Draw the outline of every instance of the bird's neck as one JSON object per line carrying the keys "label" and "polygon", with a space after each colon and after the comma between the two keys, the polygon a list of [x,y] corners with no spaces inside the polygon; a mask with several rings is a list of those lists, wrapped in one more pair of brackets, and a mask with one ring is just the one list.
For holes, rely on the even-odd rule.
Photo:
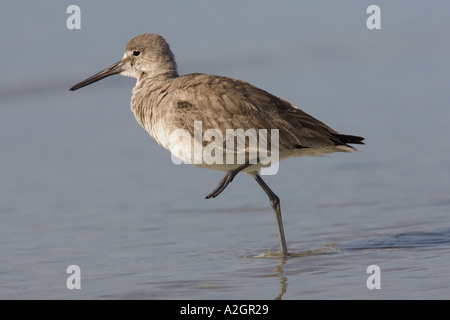
{"label": "bird's neck", "polygon": [[177,66],[176,62],[172,59],[165,59],[161,58],[161,60],[150,63],[144,66],[139,67],[136,75],[138,82],[149,81],[153,82],[164,81],[172,79],[178,77]]}
{"label": "bird's neck", "polygon": [[168,84],[174,79],[178,77],[178,74],[176,70],[168,70],[165,72],[161,72],[157,74],[149,75],[151,74],[142,73],[137,79],[136,84],[133,90],[133,96],[140,96],[144,97],[145,96],[148,98],[151,94],[160,90]]}

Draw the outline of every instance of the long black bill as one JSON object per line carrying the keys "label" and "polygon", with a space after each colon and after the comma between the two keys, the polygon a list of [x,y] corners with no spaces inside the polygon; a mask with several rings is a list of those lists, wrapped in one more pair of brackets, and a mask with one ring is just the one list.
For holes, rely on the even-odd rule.
{"label": "long black bill", "polygon": [[70,91],[73,91],[93,83],[98,81],[109,76],[117,74],[122,72],[123,70],[123,64],[122,60],[121,60],[105,69],[92,76],[87,79],[80,82],[76,84],[70,88]]}

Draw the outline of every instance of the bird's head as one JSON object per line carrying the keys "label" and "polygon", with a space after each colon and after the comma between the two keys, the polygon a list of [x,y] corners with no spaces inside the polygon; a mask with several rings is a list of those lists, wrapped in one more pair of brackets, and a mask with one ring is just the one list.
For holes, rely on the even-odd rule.
{"label": "bird's head", "polygon": [[164,38],[157,34],[142,34],[131,39],[126,46],[124,54],[121,60],[90,77],[78,83],[69,89],[73,91],[88,85],[112,75],[118,74],[139,79],[146,77],[151,79],[159,76],[168,77],[177,77],[177,69],[174,56]]}

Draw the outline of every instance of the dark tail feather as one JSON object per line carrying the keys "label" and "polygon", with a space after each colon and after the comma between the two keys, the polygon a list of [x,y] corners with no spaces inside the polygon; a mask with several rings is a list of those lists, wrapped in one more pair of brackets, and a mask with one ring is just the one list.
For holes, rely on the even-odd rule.
{"label": "dark tail feather", "polygon": [[364,142],[361,142],[365,139],[362,137],[350,135],[338,134],[334,134],[335,139],[336,138],[338,143],[336,144],[364,144]]}

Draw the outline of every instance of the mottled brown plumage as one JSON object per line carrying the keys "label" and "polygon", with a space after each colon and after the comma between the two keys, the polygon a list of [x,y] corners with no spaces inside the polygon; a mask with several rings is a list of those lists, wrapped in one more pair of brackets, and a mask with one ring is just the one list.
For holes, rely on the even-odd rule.
{"label": "mottled brown plumage", "polygon": [[[131,108],[138,122],[165,148],[172,152],[183,144],[189,144],[193,155],[194,138],[188,141],[173,139],[172,133],[181,128],[195,137],[195,122],[200,120],[202,135],[210,129],[214,129],[225,137],[227,129],[257,130],[264,129],[268,130],[268,141],[270,141],[270,130],[277,129],[279,136],[279,159],[309,155],[318,156],[333,152],[348,152],[356,150],[348,144],[363,144],[363,138],[355,136],[341,134],[288,102],[246,82],[225,77],[198,73],[179,76],[174,56],[165,40],[157,34],[144,34],[134,38],[127,44],[123,58],[117,63],[72,87],[72,91],[113,74],[120,74],[137,78],[131,101]],[[225,177],[207,198],[217,197],[240,171],[251,174],[268,195],[276,215],[281,246],[283,255],[288,256],[282,223],[278,197],[272,192],[259,175],[258,170],[262,167],[259,159],[251,159],[251,147],[245,149],[245,163],[193,163],[201,167],[227,171]],[[235,144],[233,151],[235,160],[240,152]],[[202,142],[202,148],[207,147],[208,143]],[[222,152],[226,149],[224,138]],[[249,161],[254,160],[259,163],[253,164]]]}

